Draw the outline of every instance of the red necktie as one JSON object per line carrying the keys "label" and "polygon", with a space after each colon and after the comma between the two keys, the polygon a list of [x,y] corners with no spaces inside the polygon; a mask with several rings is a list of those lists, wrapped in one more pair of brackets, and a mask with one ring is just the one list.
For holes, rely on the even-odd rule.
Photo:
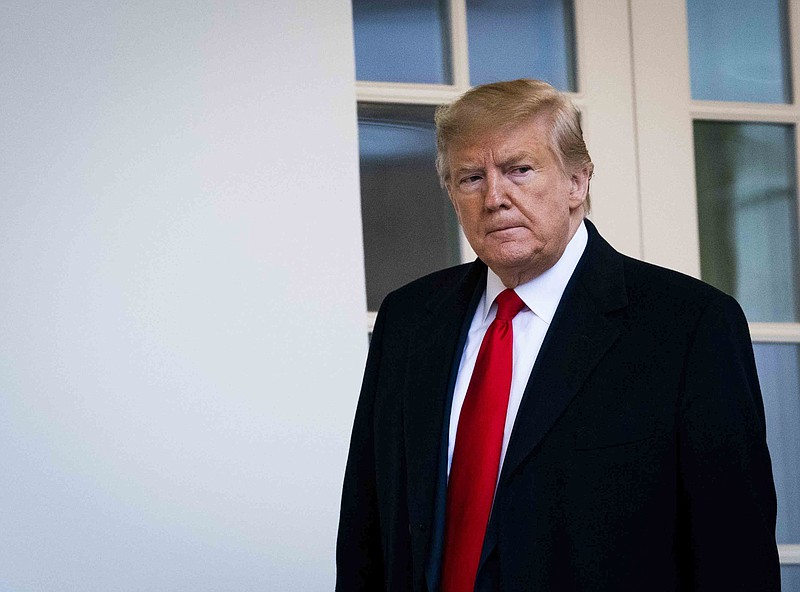
{"label": "red necktie", "polygon": [[484,538],[492,506],[497,479],[512,375],[513,347],[513,335],[512,320],[525,305],[513,290],[506,289],[497,296],[497,315],[488,328],[482,342],[460,415],[447,491],[445,541],[442,577],[442,592],[473,592]]}

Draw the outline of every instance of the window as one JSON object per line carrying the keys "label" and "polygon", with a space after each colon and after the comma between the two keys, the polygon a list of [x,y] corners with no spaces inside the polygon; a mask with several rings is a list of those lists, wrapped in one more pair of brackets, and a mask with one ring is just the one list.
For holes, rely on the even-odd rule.
{"label": "window", "polygon": [[358,108],[363,231],[365,246],[365,265],[368,310],[376,310],[388,292],[425,274],[459,263],[461,259],[458,222],[445,192],[440,187],[438,177],[432,165],[436,156],[433,107],[422,105],[398,105],[363,103]]}
{"label": "window", "polygon": [[[433,171],[432,109],[457,97],[472,84],[524,76],[545,78],[570,94],[582,111],[585,135],[596,167],[592,183],[593,219],[619,251],[700,277],[737,297],[748,316],[764,399],[779,502],[778,538],[785,589],[800,590],[800,433],[800,211],[798,200],[798,127],[800,123],[800,0],[665,0],[661,2],[567,0],[488,0],[391,1],[378,11],[366,0],[354,0],[358,77],[357,90],[362,138],[362,194],[367,272],[372,312],[386,291],[405,282],[407,275],[475,257],[460,235],[457,242],[451,214],[441,208],[443,196],[433,179],[397,180],[407,191],[383,188],[388,172],[375,172],[392,159],[430,159],[429,171]],[[402,251],[391,246],[413,235]],[[403,207],[417,209],[406,217]],[[419,225],[412,234],[405,224]]]}
{"label": "window", "polygon": [[[602,161],[592,188],[596,217],[607,217],[606,234],[616,235],[623,250],[639,255],[640,242],[635,187],[633,120],[628,39],[617,31],[595,25],[615,16],[628,23],[627,2],[614,0],[604,7],[568,0],[492,0],[397,0],[382,3],[354,0],[353,9],[356,55],[362,202],[369,326],[382,299],[391,290],[430,271],[473,259],[475,255],[460,233],[451,205],[434,174],[435,144],[433,113],[436,106],[453,100],[474,84],[520,77],[541,78],[570,93],[583,112],[586,135]],[[618,70],[619,75],[610,77],[594,65],[602,63]],[[603,117],[592,118],[593,107]]]}
{"label": "window", "polygon": [[765,405],[768,437],[778,496],[777,534],[785,590],[800,590],[800,476],[797,461],[800,455],[800,240],[798,236],[798,122],[798,33],[800,2],[777,0],[671,0],[654,6],[632,3],[633,43],[644,255],[649,260],[690,272],[737,298],[748,317]]}

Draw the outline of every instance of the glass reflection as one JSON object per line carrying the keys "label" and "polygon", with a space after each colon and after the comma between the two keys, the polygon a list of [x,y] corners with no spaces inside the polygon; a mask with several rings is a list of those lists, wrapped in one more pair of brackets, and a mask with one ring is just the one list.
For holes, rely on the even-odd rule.
{"label": "glass reflection", "polygon": [[785,0],[687,0],[692,98],[706,100],[787,103],[791,102],[788,48],[787,12]]}
{"label": "glass reflection", "polygon": [[359,136],[361,179],[361,189],[368,309],[375,311],[388,292],[425,274],[460,262],[459,229],[456,217],[444,190],[440,188],[435,168],[435,133],[433,121],[434,108],[425,106],[361,104],[359,108]]}
{"label": "glass reflection", "polygon": [[800,592],[800,565],[781,565],[781,590],[784,592]]}
{"label": "glass reflection", "polygon": [[702,276],[704,280],[736,297],[742,305],[751,322],[783,322],[800,320],[800,263],[798,259],[798,221],[794,150],[794,129],[790,125],[696,121],[694,128]]}
{"label": "glass reflection", "polygon": [[370,81],[447,84],[452,83],[449,62],[449,44],[446,2],[437,0],[386,0],[379,2],[372,0],[353,0],[353,14],[357,80]]}
{"label": "glass reflection", "polygon": [[467,0],[468,41],[471,85],[477,85],[495,81],[522,78],[539,78],[547,81],[560,90],[576,91],[574,27],[572,0],[543,0],[536,2],[525,0]]}
{"label": "glass reflection", "polygon": [[756,343],[754,350],[765,407],[768,443],[772,459],[778,502],[778,515],[776,535],[778,544],[800,544],[800,448],[800,347],[796,344]]}

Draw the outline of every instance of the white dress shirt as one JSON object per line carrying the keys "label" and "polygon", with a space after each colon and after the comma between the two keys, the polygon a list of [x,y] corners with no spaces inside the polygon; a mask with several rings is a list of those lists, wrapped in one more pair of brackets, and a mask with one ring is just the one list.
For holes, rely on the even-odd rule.
{"label": "white dress shirt", "polygon": [[[514,423],[522,400],[523,394],[543,341],[565,289],[586,247],[589,234],[582,223],[556,264],[539,276],[514,288],[517,294],[526,305],[513,320],[513,359],[512,380],[503,438],[500,463],[501,470]],[[481,343],[489,326],[496,316],[497,306],[494,299],[506,288],[499,277],[489,268],[487,276],[486,288],[474,314],[464,348],[454,389],[449,428],[448,459],[448,478],[450,472],[457,433],[458,422]]]}

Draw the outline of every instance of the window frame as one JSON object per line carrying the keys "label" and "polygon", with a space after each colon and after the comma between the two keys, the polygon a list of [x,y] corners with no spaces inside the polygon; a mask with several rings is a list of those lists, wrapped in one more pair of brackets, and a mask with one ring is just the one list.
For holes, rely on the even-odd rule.
{"label": "window frame", "polygon": [[[634,0],[607,0],[604,4],[587,0],[574,0],[577,93],[568,93],[582,112],[584,130],[597,172],[592,182],[593,218],[613,245],[624,253],[700,278],[700,260],[693,132],[693,120],[784,123],[794,125],[798,183],[800,189],[800,0],[788,0],[789,59],[792,82],[792,102],[788,104],[765,104],[691,100],[686,0],[666,0],[657,3]],[[450,102],[470,88],[466,0],[447,0],[453,85],[357,81],[355,89],[358,102],[437,105]],[[748,323],[754,343],[800,343],[800,323]],[[800,565],[800,544],[779,545],[781,565]],[[461,234],[461,261],[470,261],[476,256]],[[371,333],[377,312],[367,312],[368,329]]]}
{"label": "window frame", "polygon": [[[790,124],[794,126],[798,214],[800,218],[800,0],[788,0],[787,9],[792,102],[781,104],[695,100],[691,98],[689,60],[689,45],[686,0],[666,0],[657,4],[630,0],[632,15],[632,53],[639,152],[639,173],[641,185],[643,256],[651,262],[680,270],[700,278],[700,256],[693,132],[693,123],[697,120]],[[800,322],[748,322],[753,343],[783,343],[800,344]],[[800,541],[795,544],[778,545],[781,565],[800,565]]]}
{"label": "window frame", "polygon": [[[642,257],[642,244],[636,152],[632,67],[630,52],[630,8],[628,0],[609,0],[599,3],[588,0],[573,0],[577,92],[567,93],[581,111],[585,136],[595,164],[596,175],[592,182],[593,208],[590,216],[604,231],[604,235],[618,250],[636,257]],[[415,104],[438,105],[451,102],[470,89],[466,0],[447,0],[445,13],[449,19],[449,50],[453,84],[426,84],[356,81],[356,98],[359,103]],[[461,232],[460,238],[461,262],[468,262],[477,257]],[[367,311],[368,331],[373,329],[376,311]]]}

